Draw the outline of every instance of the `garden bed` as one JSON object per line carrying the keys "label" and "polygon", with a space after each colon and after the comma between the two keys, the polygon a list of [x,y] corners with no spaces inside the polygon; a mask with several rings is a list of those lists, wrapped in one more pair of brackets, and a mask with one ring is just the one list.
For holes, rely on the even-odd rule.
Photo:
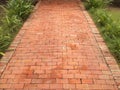
{"label": "garden bed", "polygon": [[0,25],[0,58],[2,57],[9,46],[18,32],[19,32],[19,30],[23,24],[24,22],[28,17],[32,11],[33,7],[35,4],[36,3],[35,0],[7,0],[7,2],[5,6],[1,6],[0,11],[0,20],[1,18]]}

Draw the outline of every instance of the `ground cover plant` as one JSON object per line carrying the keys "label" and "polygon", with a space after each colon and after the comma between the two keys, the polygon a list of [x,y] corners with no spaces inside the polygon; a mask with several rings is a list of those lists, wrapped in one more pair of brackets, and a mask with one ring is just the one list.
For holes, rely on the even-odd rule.
{"label": "ground cover plant", "polygon": [[118,62],[119,64],[120,62],[120,22],[115,20],[116,19],[112,18],[111,14],[107,9],[107,7],[110,3],[111,5],[111,0],[87,0],[85,1],[85,5],[86,9],[90,12],[90,14],[97,25],[103,37],[111,52],[115,57]]}
{"label": "ground cover plant", "polygon": [[25,20],[27,19],[33,8],[33,4],[34,4],[33,0],[8,0],[6,5],[5,6],[1,5],[0,6],[5,13],[3,17],[1,19],[0,24],[1,22],[0,29],[0,57],[4,55],[4,53],[9,46],[15,36],[19,30]]}

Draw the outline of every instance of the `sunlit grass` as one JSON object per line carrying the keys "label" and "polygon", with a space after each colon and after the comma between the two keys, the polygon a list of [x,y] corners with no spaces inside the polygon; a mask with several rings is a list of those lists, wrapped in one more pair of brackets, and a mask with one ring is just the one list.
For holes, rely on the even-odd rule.
{"label": "sunlit grass", "polygon": [[120,8],[116,7],[111,7],[108,9],[111,14],[113,19],[116,21],[118,21],[119,20],[120,22]]}

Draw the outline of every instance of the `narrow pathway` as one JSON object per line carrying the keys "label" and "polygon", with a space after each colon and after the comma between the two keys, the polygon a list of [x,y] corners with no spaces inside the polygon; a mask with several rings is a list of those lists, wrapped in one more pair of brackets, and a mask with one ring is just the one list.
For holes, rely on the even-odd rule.
{"label": "narrow pathway", "polygon": [[[17,46],[14,53],[10,59],[9,62],[4,70],[1,75],[0,82],[0,90],[118,90],[117,85],[118,85],[115,80],[114,76],[108,64],[105,59],[104,55],[100,49],[98,41],[102,40],[101,36],[100,36],[98,31],[92,30],[91,27],[95,25],[90,23],[92,23],[91,19],[87,19],[87,15],[83,8],[79,6],[79,1],[75,0],[43,0],[37,6],[35,11],[24,25],[16,38],[15,37],[16,44],[13,42],[15,46]],[[112,65],[114,62],[117,67],[116,61],[111,61]],[[104,43],[103,41],[101,45]]]}

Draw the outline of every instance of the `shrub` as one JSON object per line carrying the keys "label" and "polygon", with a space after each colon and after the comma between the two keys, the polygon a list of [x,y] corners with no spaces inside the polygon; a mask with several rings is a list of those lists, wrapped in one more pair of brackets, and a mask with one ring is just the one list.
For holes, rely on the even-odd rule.
{"label": "shrub", "polygon": [[12,15],[15,15],[23,20],[25,20],[27,18],[31,11],[33,6],[32,5],[32,0],[9,0],[6,8],[7,8],[8,12],[7,11],[7,16],[8,14],[10,18]]}
{"label": "shrub", "polygon": [[3,56],[3,53],[10,43],[11,40],[9,39],[11,39],[9,35],[7,35],[5,36],[0,34],[0,56],[2,54]]}
{"label": "shrub", "polygon": [[112,0],[86,0],[85,6],[86,4],[86,9],[97,8],[103,8],[107,6],[111,1]]}
{"label": "shrub", "polygon": [[5,11],[5,15],[2,19],[0,30],[0,55],[4,55],[3,54],[10,44],[10,43],[13,39],[16,34],[22,25],[22,24],[27,18],[31,12],[33,7],[33,1],[31,0],[8,0],[8,2],[6,6],[1,6],[4,10]]}
{"label": "shrub", "polygon": [[109,44],[112,46],[109,47],[111,51],[117,59],[120,64],[120,38],[115,38],[117,39],[113,40],[114,41]]}
{"label": "shrub", "polygon": [[[93,12],[95,16],[95,18],[97,21],[96,22],[101,26],[106,26],[109,22],[109,24],[113,22],[112,18],[111,20],[111,16],[112,15],[108,14],[109,13],[105,11],[107,10],[101,9],[97,9],[95,10],[91,10],[92,14]],[[97,12],[94,12],[95,11]]]}

